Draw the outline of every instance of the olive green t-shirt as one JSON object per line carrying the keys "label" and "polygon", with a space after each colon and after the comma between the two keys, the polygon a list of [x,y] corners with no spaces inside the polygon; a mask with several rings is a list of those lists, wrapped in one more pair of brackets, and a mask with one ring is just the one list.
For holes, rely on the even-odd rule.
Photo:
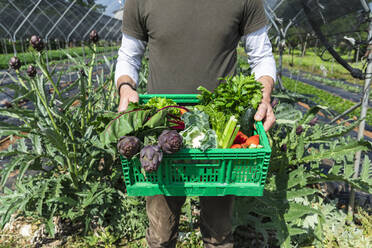
{"label": "olive green t-shirt", "polygon": [[143,41],[147,41],[149,52],[149,67],[148,92],[154,94],[197,93],[197,87],[201,85],[212,91],[219,83],[219,78],[234,74],[237,62],[236,48],[241,37],[261,28],[267,23],[262,0],[126,0],[124,10],[122,31],[126,34]]}

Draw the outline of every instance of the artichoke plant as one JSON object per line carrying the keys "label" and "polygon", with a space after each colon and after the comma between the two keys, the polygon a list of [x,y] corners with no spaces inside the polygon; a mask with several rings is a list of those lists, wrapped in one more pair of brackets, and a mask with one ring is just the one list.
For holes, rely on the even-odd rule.
{"label": "artichoke plant", "polygon": [[139,152],[141,146],[141,142],[137,137],[133,136],[124,136],[120,138],[118,143],[117,145],[117,149],[120,154],[124,156],[128,159],[130,159],[136,154]]}
{"label": "artichoke plant", "polygon": [[156,171],[162,159],[163,155],[162,151],[160,147],[156,145],[148,145],[150,146],[145,146],[140,152],[140,160],[142,168],[147,172],[151,172]]}
{"label": "artichoke plant", "polygon": [[90,33],[89,37],[91,42],[96,43],[99,41],[99,37],[97,32],[96,30],[92,30]]}
{"label": "artichoke plant", "polygon": [[27,73],[29,77],[33,78],[35,77],[37,72],[35,67],[33,65],[29,65],[27,69]]}
{"label": "artichoke plant", "polygon": [[158,143],[159,145],[165,153],[170,154],[177,152],[182,148],[183,143],[182,136],[175,130],[164,130],[161,134],[158,139]]}
{"label": "artichoke plant", "polygon": [[33,48],[37,51],[39,52],[43,50],[44,46],[44,44],[42,40],[39,36],[35,35],[33,35],[30,39],[30,43]]}
{"label": "artichoke plant", "polygon": [[18,70],[21,66],[21,62],[19,58],[15,56],[13,58],[12,56],[10,60],[9,61],[9,66],[12,68],[10,69]]}

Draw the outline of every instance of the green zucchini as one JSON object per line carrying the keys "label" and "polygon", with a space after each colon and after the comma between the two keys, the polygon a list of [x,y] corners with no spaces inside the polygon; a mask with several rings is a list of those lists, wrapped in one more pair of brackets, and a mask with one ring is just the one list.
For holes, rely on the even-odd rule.
{"label": "green zucchini", "polygon": [[256,112],[257,111],[253,108],[250,107],[246,109],[241,116],[240,127],[241,132],[242,132],[249,137],[253,135],[254,127],[254,116]]}

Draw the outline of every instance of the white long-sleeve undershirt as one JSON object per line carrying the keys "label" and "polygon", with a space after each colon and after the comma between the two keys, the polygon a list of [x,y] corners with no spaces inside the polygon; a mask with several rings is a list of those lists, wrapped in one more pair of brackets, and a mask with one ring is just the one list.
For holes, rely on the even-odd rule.
{"label": "white long-sleeve undershirt", "polygon": [[267,34],[266,27],[264,27],[256,31],[245,36],[245,51],[248,56],[248,63],[249,63],[253,73],[255,74],[255,80],[263,76],[271,76],[276,82],[276,65],[274,57],[272,53],[272,46]]}
{"label": "white long-sleeve undershirt", "polygon": [[[272,47],[266,31],[266,26],[256,31],[245,36],[245,50],[248,56],[248,62],[255,76],[255,80],[263,76],[269,76],[276,80],[276,67],[274,58],[272,52]],[[118,52],[118,56],[115,74],[115,82],[117,82],[120,76],[127,75],[133,79],[138,85],[138,72],[141,66],[141,60],[146,48],[147,43],[132,37],[123,33],[121,46]]]}

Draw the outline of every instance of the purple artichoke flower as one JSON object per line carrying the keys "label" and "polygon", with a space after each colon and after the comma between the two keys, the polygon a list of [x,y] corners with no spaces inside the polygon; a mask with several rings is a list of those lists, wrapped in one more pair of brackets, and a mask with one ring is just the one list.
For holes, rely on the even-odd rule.
{"label": "purple artichoke flower", "polygon": [[130,159],[136,154],[139,152],[141,146],[141,142],[140,141],[137,137],[133,136],[124,136],[120,138],[118,143],[117,145],[117,149],[119,153],[128,159]]}
{"label": "purple artichoke flower", "polygon": [[302,135],[300,134],[304,131],[302,126],[301,125],[296,128],[296,134],[298,135]]}
{"label": "purple artichoke flower", "polygon": [[96,43],[99,41],[99,37],[97,32],[96,30],[92,30],[89,35],[89,36],[91,42]]}
{"label": "purple artichoke flower", "polygon": [[21,62],[19,58],[14,56],[15,57],[11,57],[11,59],[9,61],[9,66],[12,68],[10,69],[18,70],[21,66]]}
{"label": "purple artichoke flower", "polygon": [[36,69],[33,65],[29,65],[27,69],[27,73],[29,77],[33,78],[35,77],[37,73]]}
{"label": "purple artichoke flower", "polygon": [[156,171],[162,159],[163,155],[162,151],[160,147],[156,145],[148,145],[150,146],[145,146],[140,152],[140,160],[142,168],[147,172],[151,172]]}
{"label": "purple artichoke flower", "polygon": [[39,36],[35,35],[33,35],[30,39],[30,43],[33,48],[37,51],[39,52],[43,50],[44,46],[44,44],[42,40]]}
{"label": "purple artichoke flower", "polygon": [[182,148],[183,141],[182,140],[182,136],[175,130],[164,130],[161,134],[158,139],[158,143],[159,145],[165,153],[170,154],[174,153],[178,151]]}

